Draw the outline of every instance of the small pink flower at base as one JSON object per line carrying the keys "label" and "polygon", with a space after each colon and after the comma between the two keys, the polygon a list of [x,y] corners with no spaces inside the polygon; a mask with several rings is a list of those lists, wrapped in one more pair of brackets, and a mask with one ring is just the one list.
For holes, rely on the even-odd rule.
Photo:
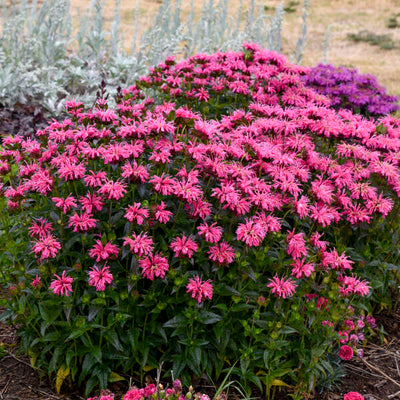
{"label": "small pink flower at base", "polygon": [[143,389],[132,388],[124,395],[123,400],[138,400],[142,399],[143,395],[144,395],[143,390]]}
{"label": "small pink flower at base", "polygon": [[189,237],[186,237],[183,233],[182,237],[176,237],[171,243],[170,248],[175,252],[174,256],[177,257],[186,257],[191,258],[195,252],[197,252],[198,248],[198,244]]}
{"label": "small pink flower at base", "polygon": [[66,276],[66,272],[64,270],[61,276],[61,277],[55,274],[54,275],[57,279],[53,280],[50,285],[50,289],[52,290],[54,294],[59,295],[64,295],[68,298],[70,291],[71,293],[73,292],[72,287],[73,278]]}
{"label": "small pink flower at base", "polygon": [[281,297],[285,299],[285,298],[290,297],[295,293],[295,287],[296,289],[295,281],[289,278],[287,279],[283,278],[279,278],[276,274],[271,280],[270,278],[270,282],[267,286],[267,287],[271,288],[272,293],[277,297]]}
{"label": "small pink flower at base", "polygon": [[348,342],[349,341],[349,337],[348,332],[344,331],[338,331],[339,337],[340,337],[339,342],[342,344],[344,344]]}
{"label": "small pink flower at base", "polygon": [[41,277],[37,275],[36,276],[33,280],[32,278],[31,286],[35,288],[35,289],[40,288],[41,284]]}
{"label": "small pink flower at base", "polygon": [[113,280],[113,276],[110,271],[108,266],[104,266],[101,270],[96,266],[94,266],[88,274],[89,274],[89,285],[92,286],[96,287],[96,291],[104,291],[106,287],[106,284],[111,284]]}
{"label": "small pink flower at base", "polygon": [[142,269],[142,273],[144,277],[153,281],[155,277],[165,278],[164,277],[169,268],[169,266],[167,258],[161,256],[161,253],[155,253],[155,254],[139,260],[139,265]]}
{"label": "small pink flower at base", "polygon": [[341,359],[346,361],[351,360],[354,354],[353,348],[347,345],[344,345],[340,347],[339,354],[338,354]]}
{"label": "small pink flower at base", "polygon": [[173,384],[173,388],[175,393],[181,393],[182,391],[182,384],[180,380],[179,379],[175,379],[177,380],[174,380]]}
{"label": "small pink flower at base", "polygon": [[156,384],[148,384],[144,389],[144,395],[145,397],[149,397],[156,393],[157,389],[155,385]]}
{"label": "small pink flower at base", "polygon": [[186,287],[187,289],[187,293],[190,293],[192,298],[197,299],[195,300],[199,303],[203,302],[203,298],[211,300],[213,295],[213,288],[211,282],[211,280],[203,281],[199,276],[195,276],[193,279],[189,279],[189,283]]}
{"label": "small pink flower at base", "polygon": [[372,318],[374,317],[368,315],[366,318],[367,323],[372,327],[370,328],[376,328],[377,326],[375,318]]}
{"label": "small pink flower at base", "polygon": [[342,400],[365,400],[364,396],[357,392],[348,392],[348,393],[344,395],[344,399]]}

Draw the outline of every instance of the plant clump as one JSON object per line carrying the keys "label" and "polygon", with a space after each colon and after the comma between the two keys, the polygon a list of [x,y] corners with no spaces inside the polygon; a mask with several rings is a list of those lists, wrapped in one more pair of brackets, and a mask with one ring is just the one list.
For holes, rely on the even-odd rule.
{"label": "plant clump", "polygon": [[[17,237],[22,251],[1,277],[10,294],[6,316],[21,324],[21,344],[33,363],[61,382],[86,384],[86,394],[122,377],[117,374],[150,371],[163,362],[187,383],[192,375],[200,377],[206,373],[217,380],[228,367],[248,389],[250,382],[269,393],[274,386],[285,386],[299,399],[311,392],[339,357],[345,360],[362,355],[363,340],[375,328],[375,321],[367,314],[364,299],[370,297],[370,283],[354,273],[362,267],[348,256],[347,248],[340,239],[342,232],[387,216],[400,192],[399,150],[400,132],[398,121],[389,117],[383,120],[384,132],[373,122],[346,110],[328,109],[329,100],[303,85],[301,75],[305,69],[288,64],[282,56],[246,43],[242,52],[198,54],[177,64],[171,57],[134,85],[118,92],[114,109],[104,97],[88,110],[78,100],[70,100],[66,106],[69,118],[51,123],[33,139],[14,136],[4,137],[0,154],[1,192],[7,200],[7,211],[20,217],[9,237]],[[153,97],[146,96],[145,87],[153,92]]]}
{"label": "plant clump", "polygon": [[368,74],[359,74],[357,70],[344,67],[343,66],[337,67],[330,65],[319,64],[318,66],[312,68],[303,76],[303,80],[306,85],[321,94],[326,95],[331,101],[331,105],[336,109],[349,109],[356,113],[361,114],[367,117],[371,116],[375,118],[389,114],[399,110],[398,97],[388,95],[385,88],[379,85],[375,76]]}

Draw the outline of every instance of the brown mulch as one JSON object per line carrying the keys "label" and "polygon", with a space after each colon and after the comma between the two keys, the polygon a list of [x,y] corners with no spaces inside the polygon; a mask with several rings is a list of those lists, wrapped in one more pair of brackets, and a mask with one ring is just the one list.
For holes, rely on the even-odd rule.
{"label": "brown mulch", "polygon": [[16,328],[7,324],[0,323],[0,400],[5,399],[9,400],[13,399],[17,400],[53,400],[57,399],[72,400],[80,400],[85,398],[75,394],[65,396],[59,396],[52,388],[48,379],[40,379],[39,372],[31,367],[28,357],[18,354],[18,338]]}

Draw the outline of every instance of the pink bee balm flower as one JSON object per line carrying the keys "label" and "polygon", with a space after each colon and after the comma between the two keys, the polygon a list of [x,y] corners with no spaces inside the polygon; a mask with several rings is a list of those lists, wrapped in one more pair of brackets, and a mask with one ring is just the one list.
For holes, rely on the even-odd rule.
{"label": "pink bee balm flower", "polygon": [[351,264],[355,263],[347,258],[349,257],[347,257],[344,252],[339,256],[338,252],[335,249],[331,251],[330,252],[326,251],[323,252],[322,257],[322,266],[326,268],[330,267],[332,269],[343,270],[347,270],[345,269],[351,270],[352,268]]}
{"label": "pink bee balm flower", "polygon": [[212,243],[218,243],[222,236],[222,228],[218,226],[217,227],[215,222],[209,226],[206,222],[198,226],[199,235],[205,238],[206,241]]}
{"label": "pink bee balm flower", "polygon": [[187,293],[190,293],[192,298],[196,299],[197,302],[200,303],[205,299],[211,300],[213,295],[213,287],[211,283],[211,280],[203,281],[199,276],[195,276],[194,279],[189,279],[189,283],[186,287],[187,289]]}
{"label": "pink bee balm flower", "polygon": [[353,348],[347,345],[344,345],[340,347],[339,354],[338,354],[341,359],[346,361],[351,360],[354,354]]}
{"label": "pink bee balm flower", "polygon": [[99,187],[103,185],[107,178],[107,176],[106,172],[100,171],[96,173],[90,170],[88,174],[84,177],[84,181],[87,186],[92,187]]}
{"label": "pink bee balm flower", "polygon": [[367,281],[361,281],[355,277],[353,276],[344,276],[346,277],[341,277],[340,276],[339,281],[341,285],[340,290],[340,294],[347,296],[352,294],[356,294],[361,296],[363,297],[369,293],[370,288]]}
{"label": "pink bee balm flower", "polygon": [[172,215],[172,212],[167,210],[166,211],[166,206],[164,202],[161,202],[161,204],[156,206],[155,208],[154,217],[157,221],[164,224],[168,222]]}
{"label": "pink bee balm flower", "polygon": [[175,181],[167,175],[165,177],[163,172],[160,177],[156,175],[152,176],[152,177],[149,182],[153,185],[154,189],[157,193],[161,193],[163,195],[168,195],[173,193],[174,189],[173,189]]}
{"label": "pink bee balm flower", "polygon": [[96,244],[94,245],[92,249],[89,250],[89,255],[90,257],[95,259],[97,261],[95,262],[105,261],[109,259],[114,256],[117,257],[119,252],[119,248],[115,245],[114,245],[110,242],[109,242],[104,245],[102,244],[101,240],[96,240]]}
{"label": "pink bee balm flower", "polygon": [[155,253],[155,254],[139,260],[139,265],[142,269],[142,273],[144,277],[153,281],[155,277],[165,278],[164,277],[169,268],[168,260],[164,257],[162,257],[160,253]]}
{"label": "pink bee balm flower", "polygon": [[324,235],[317,232],[316,232],[311,236],[310,241],[311,245],[321,250],[325,251],[329,242],[321,240],[319,239]]}
{"label": "pink bee balm flower", "polygon": [[127,193],[126,186],[126,184],[119,181],[117,181],[107,180],[101,187],[98,191],[99,193],[104,195],[110,200],[119,200],[124,197],[124,194]]}
{"label": "pink bee balm flower", "polygon": [[81,215],[75,212],[69,219],[68,227],[73,228],[73,232],[85,232],[91,229],[92,228],[96,227],[96,219],[92,218],[92,214],[84,213],[86,212],[81,212]]}
{"label": "pink bee balm flower", "polygon": [[32,249],[36,257],[40,257],[40,261],[51,258],[55,258],[58,252],[61,248],[61,244],[52,236],[49,234],[48,236],[40,238],[40,240],[36,241]]}
{"label": "pink bee balm flower", "polygon": [[285,299],[285,298],[290,297],[295,293],[295,289],[296,287],[295,283],[296,282],[291,279],[279,278],[276,274],[271,280],[270,278],[270,283],[266,286],[270,288],[271,288],[272,293],[277,297],[281,297]]}
{"label": "pink bee balm flower", "polygon": [[55,274],[53,275],[57,278],[51,282],[50,287],[54,294],[59,295],[64,295],[68,297],[70,292],[72,293],[73,292],[72,287],[73,278],[66,276],[66,274],[64,270],[61,276],[61,277]]}
{"label": "pink bee balm flower", "polygon": [[226,242],[222,242],[212,247],[211,246],[208,252],[209,256],[209,259],[215,262],[220,265],[227,265],[233,262],[235,258],[235,253],[232,247]]}
{"label": "pink bee balm flower", "polygon": [[198,247],[197,243],[189,237],[184,236],[186,235],[182,235],[182,237],[176,237],[171,243],[170,248],[175,252],[174,256],[177,257],[186,257],[191,258],[196,251],[197,253]]}
{"label": "pink bee balm flower", "polygon": [[344,399],[342,400],[365,400],[364,396],[357,392],[349,392],[344,395]]}
{"label": "pink bee balm flower", "polygon": [[92,194],[88,193],[85,197],[81,197],[79,201],[82,206],[81,209],[86,212],[90,214],[94,212],[95,211],[101,211],[104,205],[104,203],[101,198],[94,193]]}
{"label": "pink bee balm flower", "polygon": [[291,265],[293,266],[291,275],[297,277],[295,278],[299,279],[310,276],[314,270],[314,264],[305,262],[305,259],[296,259]]}
{"label": "pink bee balm flower", "polygon": [[129,205],[127,209],[126,210],[125,217],[128,221],[137,223],[138,225],[142,225],[146,219],[144,218],[148,218],[149,214],[147,209],[141,207],[141,203],[134,203],[133,205]]}
{"label": "pink bee balm flower", "polygon": [[35,288],[39,288],[41,285],[41,277],[37,275],[36,276],[33,280],[32,278],[31,286]]}
{"label": "pink bee balm flower", "polygon": [[61,209],[64,214],[68,212],[72,207],[77,207],[76,199],[70,194],[70,195],[65,198],[52,197],[52,200],[57,208]]}
{"label": "pink bee balm flower", "polygon": [[304,234],[301,232],[297,234],[294,234],[294,231],[288,233],[287,239],[288,243],[287,249],[287,253],[292,256],[292,258],[296,260],[297,259],[303,256],[307,256],[307,251],[306,244],[304,238]]}
{"label": "pink bee balm flower", "polygon": [[153,250],[153,239],[147,235],[144,231],[139,234],[133,233],[131,238],[125,236],[123,245],[130,247],[130,251],[139,256],[140,257],[149,255]]}
{"label": "pink bee balm flower", "polygon": [[255,246],[259,246],[265,237],[266,233],[266,229],[261,225],[263,224],[250,220],[246,219],[246,222],[239,225],[236,231],[237,239],[243,241],[246,245],[250,247]]}
{"label": "pink bee balm flower", "polygon": [[111,284],[113,280],[113,276],[110,271],[108,266],[104,266],[100,271],[97,266],[93,266],[95,267],[92,267],[88,274],[89,274],[89,285],[92,286],[96,287],[96,291],[104,291],[106,287],[106,284]]}
{"label": "pink bee balm flower", "polygon": [[50,232],[54,230],[52,227],[51,223],[50,223],[44,218],[39,218],[28,228],[30,235],[31,238],[36,237],[40,238],[43,237],[50,235]]}

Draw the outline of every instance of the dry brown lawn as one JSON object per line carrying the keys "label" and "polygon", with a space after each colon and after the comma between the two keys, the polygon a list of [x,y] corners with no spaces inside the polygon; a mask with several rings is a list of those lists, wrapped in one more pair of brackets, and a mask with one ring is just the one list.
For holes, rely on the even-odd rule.
{"label": "dry brown lawn", "polygon": [[[333,64],[355,67],[362,73],[371,73],[377,75],[380,83],[387,87],[390,93],[400,95],[400,28],[391,29],[387,28],[387,21],[390,17],[400,13],[400,0],[310,0],[310,11],[308,27],[308,40],[305,48],[303,64],[308,65],[315,65],[322,60],[325,34],[328,27],[331,26],[330,37],[330,42],[327,61]],[[294,49],[299,34],[303,5],[303,0],[285,0],[285,7],[291,3],[298,4],[294,6],[295,12],[286,13],[283,29],[283,52],[290,55]],[[347,38],[348,33],[357,33],[362,30],[367,30],[380,34],[391,34],[396,44],[396,48],[389,50],[384,50],[367,43],[354,43]],[[136,0],[121,0],[121,24],[128,45],[135,29],[133,25]],[[139,0],[139,26],[141,31],[150,25],[153,16],[160,4],[161,0]],[[89,5],[90,0],[71,0],[72,15],[77,15],[77,8],[83,12]],[[113,18],[115,1],[107,0],[105,4],[105,22],[110,24]],[[256,0],[257,5],[266,7],[268,13],[273,13],[273,8],[279,4],[281,0]],[[230,15],[236,15],[241,0],[229,0]],[[190,0],[183,0],[183,15],[188,14],[190,9]],[[202,6],[206,0],[196,0],[195,5],[195,10],[198,15]],[[243,0],[244,9],[250,5],[250,0]]]}

